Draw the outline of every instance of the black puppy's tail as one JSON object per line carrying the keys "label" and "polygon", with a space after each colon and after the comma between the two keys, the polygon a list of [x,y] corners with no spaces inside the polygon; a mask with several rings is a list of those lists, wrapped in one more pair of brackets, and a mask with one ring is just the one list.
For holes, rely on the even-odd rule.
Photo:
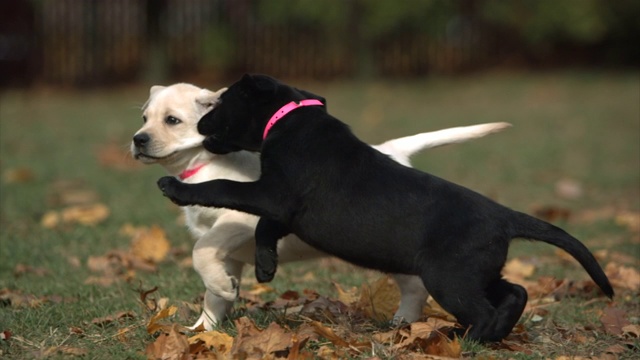
{"label": "black puppy's tail", "polygon": [[613,298],[614,292],[607,277],[595,258],[585,245],[575,238],[563,230],[553,225],[524,213],[516,212],[515,220],[511,225],[511,231],[510,235],[514,238],[518,237],[533,240],[539,240],[558,247],[564,250],[575,258],[584,268],[593,280],[609,298]]}

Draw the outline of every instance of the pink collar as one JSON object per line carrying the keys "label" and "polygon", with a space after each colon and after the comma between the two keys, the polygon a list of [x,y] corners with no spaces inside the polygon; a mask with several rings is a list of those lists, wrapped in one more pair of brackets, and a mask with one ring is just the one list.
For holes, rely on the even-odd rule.
{"label": "pink collar", "polygon": [[194,175],[206,165],[207,164],[202,164],[190,169],[187,169],[178,175],[181,180],[184,180]]}
{"label": "pink collar", "polygon": [[320,106],[324,105],[321,101],[314,99],[306,99],[299,102],[293,101],[285,105],[278,110],[270,119],[266,125],[264,130],[263,137],[263,141],[267,136],[268,132],[275,123],[290,112],[300,107],[311,106]]}

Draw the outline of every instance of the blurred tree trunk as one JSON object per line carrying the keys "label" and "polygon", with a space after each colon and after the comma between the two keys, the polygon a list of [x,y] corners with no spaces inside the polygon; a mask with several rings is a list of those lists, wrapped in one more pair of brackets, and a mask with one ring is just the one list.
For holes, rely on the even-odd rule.
{"label": "blurred tree trunk", "polygon": [[146,54],[143,58],[145,63],[143,73],[142,80],[147,83],[154,82],[151,85],[168,82],[169,76],[169,58],[170,54],[168,54],[164,43],[166,40],[166,26],[163,25],[163,21],[166,20],[167,0],[146,0],[147,22],[147,39],[146,43],[147,49]]}

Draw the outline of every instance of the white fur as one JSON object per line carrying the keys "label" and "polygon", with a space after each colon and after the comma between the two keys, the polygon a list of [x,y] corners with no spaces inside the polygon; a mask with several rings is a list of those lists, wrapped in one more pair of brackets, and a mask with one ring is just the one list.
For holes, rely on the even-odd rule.
{"label": "white fur", "polygon": [[[136,134],[147,133],[151,140],[144,146],[131,145],[131,151],[135,158],[147,164],[157,163],[164,167],[170,174],[176,177],[185,170],[204,164],[196,174],[184,180],[188,183],[196,183],[217,179],[227,179],[239,181],[256,181],[260,175],[259,154],[242,151],[219,156],[208,152],[202,146],[203,136],[197,132],[197,123],[202,116],[213,108],[224,89],[215,92],[182,83],[169,86],[151,86],[149,99],[143,108],[143,114],[148,120]],[[196,240],[193,252],[193,264],[203,281],[206,289],[202,314],[192,328],[200,326],[210,330],[229,312],[237,298],[243,265],[254,263],[255,244],[254,231],[258,220],[255,216],[231,210],[191,206],[183,207],[187,226]],[[410,166],[409,159],[411,155],[423,149],[475,139],[510,127],[508,123],[491,123],[479,125],[453,128],[391,140],[374,147],[406,166]],[[392,274],[401,291],[401,302],[393,321],[416,321],[419,317],[428,294],[419,277],[399,274]],[[278,254],[280,263],[318,258],[327,255],[302,242],[292,234],[278,242]],[[181,121],[173,126],[164,121],[170,115]]]}

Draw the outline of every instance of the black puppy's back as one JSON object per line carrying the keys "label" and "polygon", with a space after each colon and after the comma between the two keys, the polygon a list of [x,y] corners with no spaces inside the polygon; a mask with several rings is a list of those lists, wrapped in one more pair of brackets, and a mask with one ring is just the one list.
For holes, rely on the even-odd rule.
{"label": "black puppy's back", "polygon": [[[505,212],[506,208],[470,190],[434,176],[399,164],[356,138],[345,124],[327,114],[313,117],[312,112],[324,112],[320,109],[308,109],[304,118],[284,124],[274,136],[266,139],[262,155],[266,160],[277,156],[283,172],[297,175],[289,180],[287,191],[298,196],[297,203],[305,210],[292,212],[291,219],[280,219],[291,226],[291,230],[311,245],[334,254],[359,265],[387,272],[418,274],[418,262],[426,261],[439,248],[469,247],[473,245],[463,243],[469,236],[454,236],[430,250],[428,238],[444,237],[439,228],[446,228],[447,232],[460,235],[481,231],[475,224],[482,220],[486,229],[502,225],[491,218],[477,219],[490,213]],[[505,233],[494,241],[508,242]]]}

